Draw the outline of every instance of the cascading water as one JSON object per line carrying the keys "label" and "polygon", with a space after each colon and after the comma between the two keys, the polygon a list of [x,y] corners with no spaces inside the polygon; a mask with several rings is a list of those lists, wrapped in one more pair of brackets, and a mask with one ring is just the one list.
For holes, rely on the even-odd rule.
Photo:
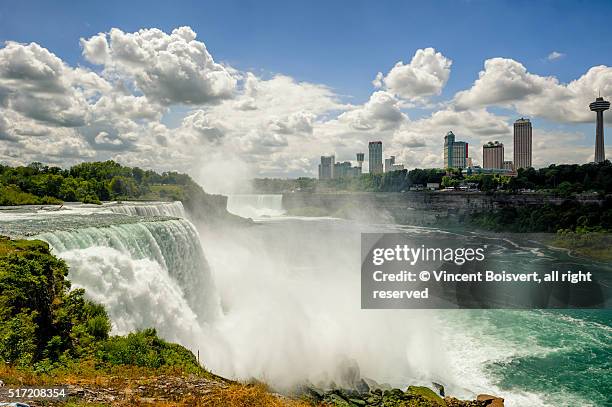
{"label": "cascading water", "polygon": [[[152,222],[143,222],[114,225],[102,228],[91,227],[78,230],[47,232],[35,237],[47,241],[56,253],[61,256],[64,252],[86,249],[92,247],[109,247],[136,260],[147,259],[155,262],[176,281],[183,291],[187,302],[197,315],[205,321],[214,318],[218,311],[218,300],[215,296],[208,266],[199,242],[199,237],[193,225],[184,219]],[[78,278],[75,283],[79,283]]]}
{"label": "cascading water", "polygon": [[227,210],[232,213],[243,217],[252,218],[273,217],[283,215],[285,212],[282,206],[282,195],[278,194],[236,194],[236,195],[228,195]]}
{"label": "cascading water", "polygon": [[115,213],[120,213],[135,216],[168,216],[180,218],[186,218],[186,214],[182,202],[178,201],[166,203],[167,202],[139,203],[130,202],[128,203],[113,203],[105,204],[104,207]]}
{"label": "cascading water", "polygon": [[[48,242],[53,252],[69,264],[69,278],[75,287],[85,288],[89,297],[105,306],[112,321],[114,334],[123,334],[139,329],[155,327],[165,339],[183,344],[193,350],[202,350],[202,355],[214,362],[222,351],[223,343],[203,349],[199,346],[204,338],[211,343],[216,343],[216,337],[211,325],[221,314],[219,300],[196,228],[187,220],[181,202],[168,203],[154,203],[106,204],[102,206],[71,205],[61,208],[44,208],[13,211],[0,218],[0,230],[12,231],[12,235],[44,240]],[[217,351],[211,355],[206,351],[216,347]]]}

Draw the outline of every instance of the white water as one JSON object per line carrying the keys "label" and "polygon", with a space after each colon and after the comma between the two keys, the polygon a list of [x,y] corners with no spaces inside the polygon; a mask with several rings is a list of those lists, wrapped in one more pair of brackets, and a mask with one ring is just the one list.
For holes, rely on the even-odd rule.
{"label": "white water", "polygon": [[243,217],[256,219],[270,217],[282,216],[285,212],[282,206],[282,195],[276,194],[236,194],[228,196],[227,210],[232,213]]}
{"label": "white water", "polygon": [[182,343],[195,350],[203,337],[215,338],[209,326],[220,316],[219,300],[195,227],[188,221],[181,219],[120,224],[105,227],[95,227],[42,233],[35,237],[48,242],[54,252],[67,261],[70,267],[70,278],[74,286],[85,288],[92,298],[105,305],[111,317],[114,332],[123,333],[152,326],[157,328],[163,337]]}
{"label": "white water", "polygon": [[[194,351],[199,350],[207,367],[220,374],[239,379],[258,378],[280,388],[308,380],[317,383],[333,382],[348,386],[355,371],[345,367],[357,366],[362,376],[401,387],[409,383],[431,386],[431,381],[443,382],[449,394],[472,398],[476,392],[493,392],[505,396],[509,407],[546,406],[540,395],[529,393],[509,393],[495,387],[481,367],[490,360],[502,360],[521,351],[532,353],[546,350],[535,348],[507,348],[508,343],[482,343],[469,318],[464,321],[433,311],[385,310],[361,310],[359,294],[359,234],[372,228],[334,219],[304,220],[279,217],[267,219],[260,216],[260,226],[233,231],[213,231],[203,228],[200,234],[190,222],[183,219],[139,222],[99,227],[86,227],[40,234],[70,266],[70,277],[75,287],[83,287],[93,299],[105,305],[112,319],[114,332],[121,333],[152,326],[165,338],[181,343]],[[121,204],[121,214],[155,216],[177,216],[165,204]],[[243,197],[233,201],[234,210],[241,211],[260,205],[260,213],[280,211],[280,199]],[[83,218],[90,209],[80,208],[77,213]],[[95,207],[89,216],[98,216]]]}
{"label": "white water", "polygon": [[109,203],[104,205],[104,207],[115,213],[122,213],[127,215],[140,216],[168,216],[182,218],[186,218],[186,214],[182,202],[178,201],[173,202],[155,202],[137,203],[133,202],[125,203]]}

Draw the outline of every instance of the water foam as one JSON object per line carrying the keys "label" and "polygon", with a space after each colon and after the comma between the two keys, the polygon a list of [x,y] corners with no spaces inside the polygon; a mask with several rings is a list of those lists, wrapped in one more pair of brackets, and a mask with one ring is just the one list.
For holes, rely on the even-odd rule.
{"label": "water foam", "polygon": [[[219,301],[204,254],[200,245],[198,232],[191,223],[183,219],[111,225],[107,227],[87,227],[82,229],[47,232],[34,236],[48,242],[54,251],[61,257],[70,251],[70,260],[77,260],[76,252],[81,251],[84,257],[92,253],[83,250],[96,247],[111,248],[135,261],[145,260],[149,263],[139,262],[141,266],[147,264],[152,275],[158,275],[160,270],[168,273],[181,289],[181,294],[201,322],[211,321],[220,314]],[[93,258],[88,273],[101,275],[106,264]],[[143,312],[138,309],[131,309],[124,312]],[[159,281],[164,280],[163,276],[159,276]],[[78,279],[74,282],[80,284]],[[126,269],[126,273],[132,272]]]}

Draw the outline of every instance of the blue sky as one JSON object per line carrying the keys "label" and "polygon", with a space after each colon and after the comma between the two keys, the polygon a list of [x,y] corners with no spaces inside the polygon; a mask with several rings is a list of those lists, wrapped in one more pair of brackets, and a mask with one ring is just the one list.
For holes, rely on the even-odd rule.
{"label": "blue sky", "polygon": [[[152,3],[147,1],[59,2],[34,1],[6,2],[0,5],[0,41],[38,42],[71,64],[84,63],[77,40],[116,27],[129,32],[144,28],[155,27],[168,31],[183,25],[191,26],[216,58],[242,69],[285,73],[297,79],[328,84],[340,93],[363,99],[369,96],[369,84],[376,72],[390,68],[399,60],[408,60],[417,48],[433,47],[454,61],[453,72],[443,95],[454,93],[472,83],[486,58],[500,56],[520,60],[532,72],[542,75],[554,75],[564,82],[576,78],[593,65],[612,65],[612,23],[612,2],[608,1],[438,1],[426,2],[390,1],[222,1],[212,2],[192,1]],[[545,58],[554,50],[567,55],[553,63]]]}
{"label": "blue sky", "polygon": [[[25,1],[0,3],[0,41],[35,42],[59,58],[69,67],[83,66],[103,76],[103,67],[83,56],[79,41],[116,28],[127,34],[146,28],[157,28],[168,34],[177,27],[189,26],[206,46],[215,61],[242,73],[251,72],[263,81],[277,74],[287,75],[295,81],[320,85],[330,89],[338,100],[353,107],[365,104],[376,90],[371,82],[379,71],[385,76],[399,60],[408,65],[417,50],[430,47],[452,62],[449,76],[439,91],[427,96],[427,101],[400,100],[401,111],[411,120],[425,118],[452,103],[457,92],[470,89],[488,59],[498,57],[519,62],[530,74],[545,78],[553,75],[562,85],[578,79],[594,66],[611,66],[612,1],[444,1],[418,2],[396,1],[290,1],[146,2],[142,1],[68,2]],[[507,105],[499,101],[478,107],[509,122],[511,117],[528,114],[539,127],[549,132],[577,133],[574,142],[586,148],[592,126],[581,119],[564,121],[531,112],[523,99],[522,105]],[[209,111],[207,106],[179,103],[164,106],[163,123],[170,126],[179,125],[186,114],[199,108]],[[327,150],[343,156],[342,143],[334,143]],[[269,170],[258,169],[261,174],[276,173],[271,165]],[[330,112],[316,111],[315,116],[324,117]],[[548,59],[552,52],[560,53],[557,59]],[[306,157],[310,161],[317,159],[315,155]]]}

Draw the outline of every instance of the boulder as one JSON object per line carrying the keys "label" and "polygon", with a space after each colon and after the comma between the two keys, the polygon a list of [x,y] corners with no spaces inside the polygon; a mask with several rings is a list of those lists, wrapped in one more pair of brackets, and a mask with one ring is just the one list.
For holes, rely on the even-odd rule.
{"label": "boulder", "polygon": [[409,386],[405,393],[412,395],[418,396],[432,403],[432,405],[437,406],[446,407],[447,405],[445,401],[437,394],[432,390],[426,387],[422,386]]}
{"label": "boulder", "polygon": [[432,382],[432,385],[437,389],[439,394],[441,397],[445,397],[445,389],[444,385],[440,384],[441,383]]}
{"label": "boulder", "polygon": [[504,407],[504,399],[496,396],[485,394],[481,394],[477,396],[477,401],[484,401],[486,406],[489,407]]}

